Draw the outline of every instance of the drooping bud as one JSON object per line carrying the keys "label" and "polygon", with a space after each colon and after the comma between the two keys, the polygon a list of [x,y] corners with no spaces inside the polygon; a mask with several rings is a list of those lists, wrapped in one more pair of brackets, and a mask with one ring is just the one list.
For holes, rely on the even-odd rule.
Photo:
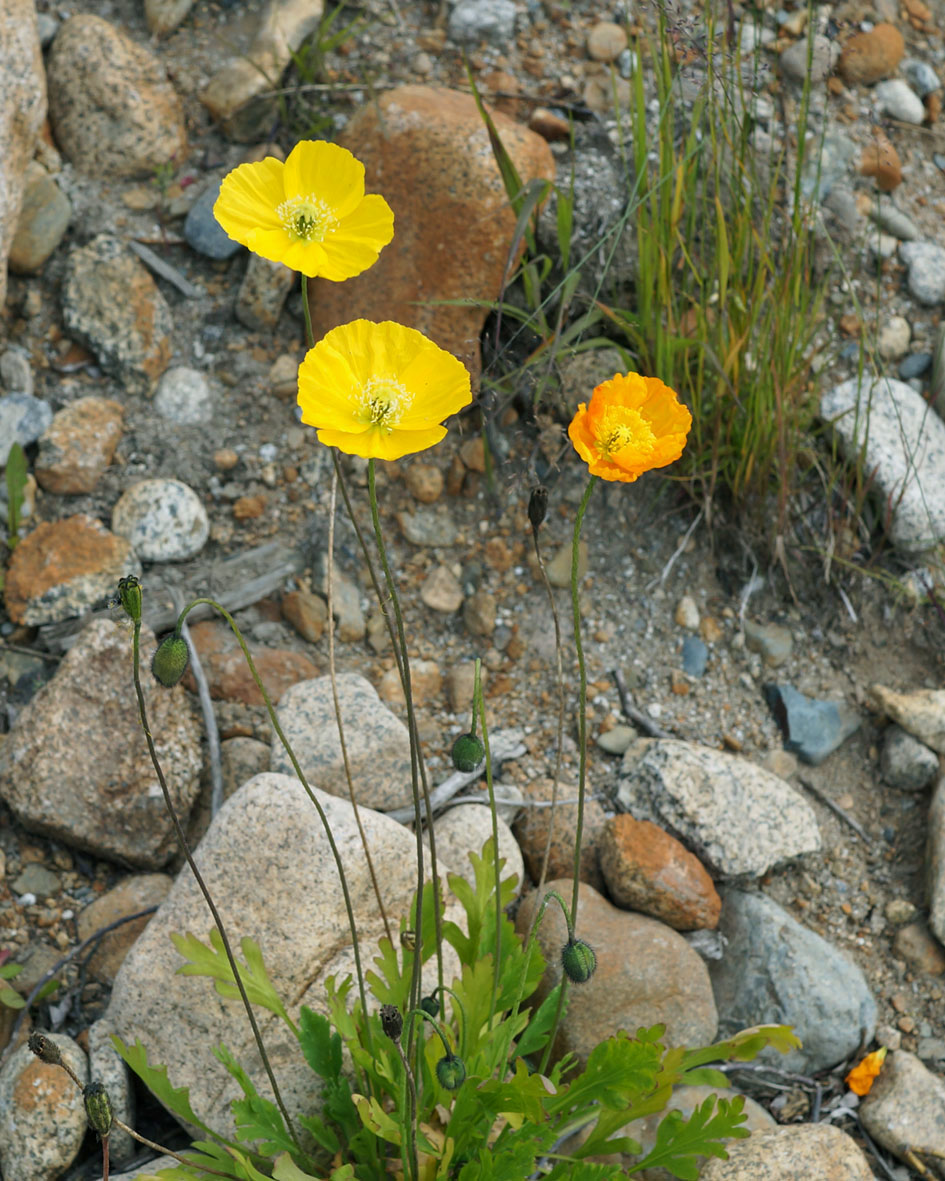
{"label": "drooping bud", "polygon": [[562,949],[561,959],[564,972],[573,983],[584,983],[588,981],[596,968],[596,955],[592,948],[584,940],[570,938]]}
{"label": "drooping bud", "polygon": [[93,1081],[86,1086],[83,1091],[83,1095],[89,1126],[103,1138],[109,1135],[112,1125],[112,1109],[108,1094],[103,1084],[98,1081]]}
{"label": "drooping bud", "polygon": [[440,1007],[439,1002],[436,997],[432,995],[424,996],[420,1001],[420,1008],[429,1016],[434,1018],[438,1015]]}
{"label": "drooping bud", "polygon": [[179,682],[186,670],[189,659],[189,650],[186,640],[178,633],[170,633],[161,643],[154,652],[151,665],[152,675],[165,687],[173,687]]}
{"label": "drooping bud", "polygon": [[436,1074],[440,1084],[445,1090],[454,1091],[461,1086],[466,1077],[466,1069],[462,1059],[452,1053],[448,1053],[436,1063]]}
{"label": "drooping bud", "polygon": [[48,1064],[57,1065],[61,1064],[61,1053],[57,1044],[45,1033],[37,1030],[31,1033],[28,1040],[28,1047],[40,1060]]}
{"label": "drooping bud", "polygon": [[394,1004],[383,1004],[380,1010],[380,1015],[383,1032],[393,1042],[399,1042],[403,1029],[403,1017],[399,1009]]}
{"label": "drooping bud", "polygon": [[142,594],[141,585],[137,576],[131,575],[119,579],[117,593],[118,602],[133,622],[140,622],[142,609]]}
{"label": "drooping bud", "polygon": [[545,517],[547,511],[548,489],[542,485],[538,485],[531,492],[528,505],[528,515],[533,531],[537,532]]}
{"label": "drooping bud", "polygon": [[485,756],[485,749],[480,739],[471,733],[466,733],[458,737],[453,744],[451,755],[454,768],[458,771],[466,773],[473,772],[482,762]]}

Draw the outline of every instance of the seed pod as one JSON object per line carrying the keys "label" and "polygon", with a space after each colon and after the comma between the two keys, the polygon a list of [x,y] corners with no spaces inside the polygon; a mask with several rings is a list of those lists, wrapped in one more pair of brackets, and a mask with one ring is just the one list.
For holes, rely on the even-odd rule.
{"label": "seed pod", "polygon": [[468,773],[476,770],[485,756],[485,750],[482,742],[478,737],[469,733],[458,736],[452,747],[451,756],[454,767],[457,771]]}
{"label": "seed pod", "polygon": [[89,1126],[103,1138],[109,1135],[112,1124],[112,1111],[109,1096],[102,1083],[94,1080],[83,1089],[83,1095]]}
{"label": "seed pod", "polygon": [[562,949],[561,958],[564,971],[570,980],[574,983],[586,983],[596,969],[596,955],[591,947],[583,940],[571,938]]}
{"label": "seed pod", "polygon": [[437,1078],[443,1088],[450,1091],[458,1089],[466,1078],[466,1069],[462,1060],[450,1052],[437,1062],[436,1069]]}
{"label": "seed pod", "polygon": [[533,531],[536,533],[546,516],[548,499],[548,489],[542,485],[538,485],[531,492],[528,505],[528,515]]}
{"label": "seed pod", "polygon": [[429,1016],[434,1018],[438,1015],[440,1007],[439,1002],[435,996],[429,995],[420,999],[420,1008]]}
{"label": "seed pod", "polygon": [[28,1041],[29,1049],[42,1061],[48,1064],[58,1065],[62,1062],[60,1048],[48,1035],[41,1031],[33,1031],[30,1035]]}
{"label": "seed pod", "polygon": [[383,1004],[380,1010],[380,1015],[383,1032],[393,1042],[399,1042],[403,1028],[403,1017],[399,1009],[394,1004]]}
{"label": "seed pod", "polygon": [[176,633],[170,633],[161,643],[154,652],[151,665],[152,674],[164,687],[173,687],[179,682],[187,668],[189,653],[187,642],[182,636]]}
{"label": "seed pod", "polygon": [[119,579],[117,593],[118,602],[133,622],[140,622],[142,609],[142,593],[140,581],[136,576],[130,575]]}

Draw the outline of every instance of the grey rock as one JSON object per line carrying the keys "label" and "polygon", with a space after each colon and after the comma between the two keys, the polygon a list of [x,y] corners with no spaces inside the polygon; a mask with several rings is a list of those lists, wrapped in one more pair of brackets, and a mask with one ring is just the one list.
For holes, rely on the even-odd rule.
{"label": "grey rock", "polygon": [[700,678],[704,675],[708,659],[708,647],[699,637],[690,635],[684,638],[682,646],[682,664],[683,670],[687,675]]}
{"label": "grey rock", "polygon": [[204,187],[191,206],[184,222],[183,233],[188,244],[201,255],[218,260],[224,260],[232,257],[242,248],[241,244],[228,236],[213,214],[213,207],[220,193],[222,177],[217,177]]}
{"label": "grey rock", "polygon": [[256,775],[269,770],[271,751],[269,744],[248,736],[236,736],[221,742],[221,764],[224,799],[228,798],[245,783]]}
{"label": "grey rock", "polygon": [[926,874],[929,910],[929,926],[940,943],[945,944],[945,775],[938,782],[933,794],[927,821]]}
{"label": "grey rock", "polygon": [[[115,1049],[111,1039],[114,1029],[106,1019],[98,1019],[88,1028],[88,1046],[90,1078],[103,1084],[108,1094],[114,1117],[131,1128],[135,1127],[135,1105],[129,1069]],[[109,1153],[111,1166],[120,1166],[128,1162],[136,1155],[138,1145],[131,1135],[114,1124],[109,1137]]]}
{"label": "grey rock", "polygon": [[824,82],[836,63],[839,52],[838,42],[817,33],[814,38],[809,71],[808,67],[808,56],[810,52],[809,37],[803,37],[791,45],[779,57],[780,67],[785,76],[795,82],[803,83],[809,72],[811,82],[816,83]]}
{"label": "grey rock", "polygon": [[[434,821],[437,857],[442,863],[474,885],[475,880],[469,853],[481,857],[485,842],[492,839],[492,815],[489,806],[471,804],[452,807]],[[525,874],[522,853],[509,825],[501,817],[497,817],[499,856],[506,862],[501,871],[502,881],[514,875],[517,880],[515,896],[521,892]]]}
{"label": "grey rock", "polygon": [[898,376],[904,381],[923,376],[930,368],[932,364],[932,353],[911,353],[902,360],[898,368]]}
{"label": "grey rock", "polygon": [[767,1023],[791,1024],[804,1046],[785,1055],[772,1050],[763,1051],[762,1058],[775,1059],[781,1069],[814,1073],[835,1066],[872,1039],[877,1019],[877,1007],[861,970],[824,939],[802,925],[766,896],[726,889],[719,929],[728,942],[723,959],[708,966],[719,1012],[719,1037],[727,1037],[746,1027]]}
{"label": "grey rock", "polygon": [[[248,782],[223,805],[195,853],[211,893],[219,900],[231,939],[252,938],[260,945],[268,974],[294,1020],[302,1004],[326,1014],[325,979],[332,975],[338,983],[355,970],[348,921],[334,861],[316,809],[295,777],[265,773]],[[189,1087],[194,1112],[220,1134],[232,1135],[231,1101],[242,1093],[214,1055],[213,1047],[223,1040],[241,1063],[258,1063],[257,1053],[239,1001],[222,1001],[211,980],[177,974],[183,960],[169,939],[172,932],[191,932],[206,941],[212,920],[191,873],[186,869],[177,877],[171,892],[127,956],[116,979],[107,1016],[125,1043],[141,1038],[152,1061],[164,1063],[175,1085]],[[416,885],[416,843],[413,834],[393,820],[362,806],[360,814],[387,914],[395,932],[408,910]],[[351,804],[315,789],[341,854],[362,948],[368,962],[384,930]],[[319,1082],[300,1054],[297,1041],[279,1019],[257,1009],[261,1032],[290,1114],[311,1114],[318,1109]],[[271,1098],[262,1069],[250,1069],[261,1094]],[[435,984],[435,960],[424,973],[425,992]],[[443,967],[449,980],[458,964],[450,952]],[[455,921],[457,907],[447,905],[444,916]]]}
{"label": "grey rock", "polygon": [[72,205],[57,183],[38,162],[33,162],[27,173],[19,216],[9,255],[9,267],[14,273],[37,274],[61,241],[72,219]]}
{"label": "grey rock", "polygon": [[0,383],[7,394],[18,393],[33,397],[34,391],[34,382],[29,355],[26,350],[20,347],[14,346],[5,350],[0,357]]}
{"label": "grey rock", "polygon": [[871,208],[868,215],[880,228],[901,241],[910,241],[919,238],[919,230],[914,221],[905,213],[888,200],[879,202]]}
{"label": "grey rock", "polygon": [[930,784],[938,773],[939,761],[935,752],[894,723],[886,729],[881,757],[881,768],[883,779],[889,785],[903,791],[921,791]]}
{"label": "grey rock", "polygon": [[829,391],[821,398],[820,415],[834,426],[844,454],[852,460],[863,450],[864,469],[873,475],[873,484],[884,508],[889,505],[892,516],[890,534],[894,545],[907,556],[917,556],[936,545],[945,535],[945,426],[920,395],[903,382],[883,378],[863,387],[853,378]]}
{"label": "grey rock", "polygon": [[935,243],[926,241],[905,242],[899,249],[900,257],[909,265],[907,284],[912,295],[923,304],[930,305],[941,303],[945,298],[945,249]]}
{"label": "grey rock", "polygon": [[286,300],[295,282],[296,272],[281,264],[251,253],[244,277],[238,292],[234,311],[238,320],[252,331],[267,331],[273,329],[277,324]]}
{"label": "grey rock", "polygon": [[149,29],[153,34],[164,35],[174,30],[183,20],[193,5],[194,0],[145,0],[145,13]]}
{"label": "grey rock", "polygon": [[619,804],[639,820],[647,819],[668,830],[694,851],[716,879],[763,875],[767,870],[804,853],[817,851],[821,845],[815,814],[805,800],[782,779],[747,760],[706,747],[675,740],[642,741],[628,750],[624,757],[618,789]]}
{"label": "grey rock", "polygon": [[790,629],[778,624],[762,624],[746,618],[743,625],[746,645],[749,649],[761,655],[765,664],[771,667],[778,667],[786,662],[791,654],[793,646],[793,637]]}
{"label": "grey rock", "polygon": [[876,105],[881,112],[903,122],[921,125],[927,113],[921,99],[904,80],[896,78],[879,82],[873,89],[873,98]]}
{"label": "grey rock", "polygon": [[935,71],[928,63],[914,58],[907,58],[901,61],[899,69],[909,84],[920,98],[924,98],[929,94],[942,87],[942,83]]}
{"label": "grey rock", "polygon": [[112,528],[114,533],[127,539],[142,560],[156,562],[179,561],[195,556],[205,545],[209,535],[209,522],[206,510],[197,494],[187,485],[178,480],[157,478],[141,481],[125,491],[115,505],[112,514]]}
{"label": "grey rock", "polygon": [[209,422],[213,416],[213,400],[208,381],[203,373],[188,366],[176,366],[167,370],[161,378],[154,395],[154,407],[159,414],[170,422],[185,426]]}
{"label": "grey rock", "polygon": [[[342,571],[335,561],[332,568],[332,611],[338,626],[338,637],[342,642],[357,643],[364,639],[366,629],[366,621],[361,605],[361,591],[357,584]],[[317,555],[314,572],[319,592],[324,598],[327,605],[328,589],[328,578],[327,551],[321,550]]]}
{"label": "grey rock", "polygon": [[785,750],[797,754],[800,759],[808,764],[819,765],[861,726],[862,720],[857,711],[842,701],[828,701],[809,698],[789,685],[769,683],[763,686],[765,698],[783,734]]}
{"label": "grey rock", "polygon": [[52,421],[53,412],[48,403],[24,393],[10,393],[0,398],[0,465],[5,465],[14,442],[18,442],[24,447],[36,441],[43,433]]}
{"label": "grey rock", "polygon": [[448,33],[450,38],[458,44],[475,45],[483,40],[501,48],[514,37],[517,7],[513,0],[459,0],[448,18]]}
{"label": "grey rock", "polygon": [[864,1128],[874,1140],[903,1160],[910,1150],[918,1159],[941,1158],[945,1153],[945,1080],[928,1070],[916,1056],[899,1048],[888,1056],[868,1095],[862,1100],[859,1111]]}
{"label": "grey rock", "polygon": [[618,724],[611,729],[599,734],[596,740],[598,746],[607,753],[618,755],[623,755],[638,736],[636,730],[632,727]]}
{"label": "grey rock", "polygon": [[106,234],[99,234],[86,246],[73,250],[68,258],[61,293],[63,321],[69,334],[92,350],[102,368],[122,382],[129,392],[148,394],[170,361],[173,320],[169,307],[148,272],[118,239]]}
{"label": "grey rock", "polygon": [[50,898],[58,894],[61,888],[61,883],[56,873],[37,862],[31,862],[25,866],[23,870],[11,883],[12,890],[18,894],[31,894],[40,899]]}
{"label": "grey rock", "polygon": [[[0,794],[27,830],[59,840],[70,846],[145,868],[160,868],[176,849],[174,832],[147,749],[130,676],[131,642],[127,627],[113,619],[96,618],[80,634],[51,681],[42,687],[18,715],[0,751]],[[143,673],[142,679],[150,725],[175,807],[185,820],[196,797],[202,765],[200,734],[186,691],[180,686],[167,691]],[[157,643],[148,629],[142,629],[143,664]]]}
{"label": "grey rock", "polygon": [[870,692],[880,710],[904,729],[937,752],[945,754],[945,689],[925,689],[899,693],[879,684],[872,684]]}
{"label": "grey rock", "polygon": [[[381,810],[403,806],[412,802],[409,740],[406,727],[381,701],[369,682],[355,673],[344,673],[336,678],[339,703],[351,772],[358,803]],[[349,791],[343,763],[329,677],[295,683],[284,693],[277,710],[281,726],[310,784],[324,791],[347,799]],[[278,738],[273,738],[271,768],[273,772],[293,774],[292,766]]]}
{"label": "grey rock", "polygon": [[396,514],[402,532],[407,541],[414,545],[427,546],[451,546],[456,542],[457,528],[448,509],[439,507],[418,507],[412,512],[400,512]]}
{"label": "grey rock", "polygon": [[[0,1164],[5,1181],[55,1181],[67,1171],[78,1153],[86,1134],[87,1124],[82,1092],[59,1066],[42,1063],[24,1044],[12,1053],[0,1073]],[[87,1056],[72,1039],[63,1034],[48,1034],[83,1085],[89,1080]]]}
{"label": "grey rock", "polygon": [[37,13],[37,29],[41,46],[44,49],[48,48],[55,36],[60,26],[59,20],[54,16],[48,13]]}
{"label": "grey rock", "polygon": [[755,1131],[745,1140],[740,1140],[727,1145],[728,1160],[711,1159],[699,1174],[700,1181],[823,1181],[874,1181],[874,1174],[868,1158],[850,1135],[831,1124],[823,1122],[815,1124],[793,1124]]}

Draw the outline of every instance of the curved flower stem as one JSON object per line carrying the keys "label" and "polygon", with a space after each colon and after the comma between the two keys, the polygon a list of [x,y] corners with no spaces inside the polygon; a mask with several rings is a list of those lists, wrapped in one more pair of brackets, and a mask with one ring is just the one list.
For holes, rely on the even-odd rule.
{"label": "curved flower stem", "polygon": [[467,1020],[465,1007],[459,997],[453,989],[447,986],[438,986],[431,995],[435,997],[438,992],[447,993],[450,995],[462,1016],[462,1030],[459,1038],[460,1052],[460,1056],[464,1057],[466,1053],[466,1042]]}
{"label": "curved flower stem", "polygon": [[171,797],[155,746],[148,722],[146,704],[140,678],[140,637],[141,621],[139,617],[134,619],[133,646],[133,678],[141,722],[152,763],[158,777],[166,808],[172,820],[178,842],[210,911],[222,942],[234,980],[240,994],[265,1071],[286,1127],[299,1154],[305,1156],[293,1124],[283,1100],[250,1002],[220,914],[196,864]]}

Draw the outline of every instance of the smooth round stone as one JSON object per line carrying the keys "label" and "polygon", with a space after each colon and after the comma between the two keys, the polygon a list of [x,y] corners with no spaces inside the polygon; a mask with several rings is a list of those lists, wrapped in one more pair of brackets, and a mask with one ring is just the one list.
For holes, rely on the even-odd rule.
{"label": "smooth round stone", "polygon": [[928,63],[912,58],[907,58],[900,63],[900,70],[908,83],[921,99],[930,93],[941,88],[942,84],[935,71]]}
{"label": "smooth round stone", "polygon": [[212,259],[223,260],[230,258],[242,249],[241,244],[228,236],[213,214],[213,207],[219,194],[222,182],[218,179],[206,186],[190,207],[184,223],[184,236],[188,244],[197,252]]}
{"label": "smooth round stone", "polygon": [[595,25],[591,30],[588,36],[587,43],[588,54],[594,60],[602,62],[610,62],[616,60],[627,47],[627,33],[623,27],[612,22],[602,21]]}
{"label": "smooth round stone", "polygon": [[46,402],[21,392],[14,392],[0,398],[0,465],[5,465],[14,441],[19,442],[24,447],[36,441],[51,423],[53,416],[52,408]]}
{"label": "smooth round stone", "polygon": [[181,425],[197,425],[211,420],[213,411],[211,390],[204,373],[186,366],[178,366],[167,370],[160,380],[154,399],[155,408],[163,418]]}
{"label": "smooth round stone", "polygon": [[475,44],[484,40],[495,46],[502,47],[514,37],[517,10],[513,0],[459,0],[451,12],[448,23],[448,34],[453,41],[462,44]]}
{"label": "smooth round stone", "polygon": [[877,345],[880,356],[888,361],[900,358],[907,352],[911,336],[911,326],[906,318],[893,314],[882,326],[879,332]]}
{"label": "smooth round stone", "polygon": [[887,201],[883,201],[870,215],[879,227],[903,242],[918,239],[919,231],[914,221],[905,213]]}
{"label": "smooth round stone", "polygon": [[609,730],[599,734],[596,740],[599,747],[607,753],[622,756],[637,738],[637,731],[631,726],[619,724]]}
{"label": "smooth round stone", "polygon": [[38,272],[62,240],[72,218],[72,204],[52,177],[37,166],[26,186],[8,260],[10,269],[15,273],[33,274]]}
{"label": "smooth round stone", "polygon": [[114,506],[112,517],[112,531],[129,541],[143,561],[181,561],[195,556],[205,546],[209,533],[209,523],[206,511],[199,497],[189,486],[178,480],[157,478],[142,481],[128,489]]}
{"label": "smooth round stone", "polygon": [[32,396],[34,391],[34,381],[28,353],[23,348],[13,347],[6,350],[0,357],[0,383],[6,393],[18,393]]}
{"label": "smooth round stone", "polygon": [[903,79],[891,79],[875,85],[873,93],[875,103],[882,112],[898,120],[918,125],[924,121],[926,113],[922,100]]}
{"label": "smooth round stone", "polygon": [[690,635],[684,638],[682,648],[682,661],[683,671],[688,675],[698,678],[703,676],[706,668],[708,657],[708,647],[698,636]]}
{"label": "smooth round stone", "polygon": [[899,254],[909,267],[907,285],[912,295],[923,304],[932,305],[945,301],[945,248],[928,241],[906,242],[900,247]]}
{"label": "smooth round stone", "polygon": [[912,353],[902,360],[898,368],[898,376],[905,381],[920,377],[932,366],[932,353]]}
{"label": "smooth round stone", "polygon": [[[825,81],[835,64],[838,54],[836,43],[823,35],[815,35],[810,62],[810,80],[816,83]],[[779,60],[781,69],[785,76],[796,82],[803,82],[808,75],[809,42],[806,36],[788,47],[781,55]]]}

